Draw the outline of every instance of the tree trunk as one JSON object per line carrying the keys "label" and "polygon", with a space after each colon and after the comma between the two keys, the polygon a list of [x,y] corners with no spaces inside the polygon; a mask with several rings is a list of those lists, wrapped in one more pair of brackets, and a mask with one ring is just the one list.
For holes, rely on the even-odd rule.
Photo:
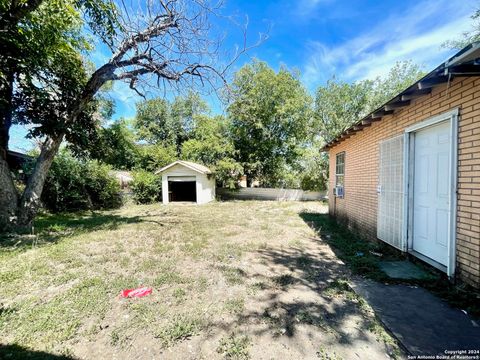
{"label": "tree trunk", "polygon": [[[19,205],[15,207],[17,210],[17,216],[16,220],[17,230],[23,231],[27,231],[31,230],[33,221],[38,211],[40,204],[40,199],[48,172],[63,140],[65,134],[61,134],[54,137],[47,137],[41,148],[41,152],[36,162],[35,167],[28,180],[27,185],[20,200]],[[76,102],[72,106],[69,117],[65,121],[65,123],[74,123],[85,108],[91,101],[100,88],[105,82],[114,78],[115,65],[107,64],[97,70],[91,77],[82,93]],[[34,2],[39,0],[31,0]],[[0,182],[0,185],[4,184]]]}
{"label": "tree trunk", "polygon": [[27,185],[21,198],[18,213],[17,225],[20,229],[27,230],[31,228],[32,222],[36,215],[40,204],[40,198],[48,172],[62,142],[64,135],[62,134],[53,138],[47,138],[42,146],[40,155],[37,159],[33,173],[29,177]]}
{"label": "tree trunk", "polygon": [[7,160],[7,156],[9,137],[9,132],[12,122],[13,80],[14,82],[14,69],[4,73],[0,89],[0,232],[4,232],[12,230],[15,220],[16,213],[18,208],[18,194],[14,184],[11,172]]}
{"label": "tree trunk", "polygon": [[3,155],[0,155],[0,233],[9,231],[13,229],[16,218],[15,218],[18,207],[18,194],[14,184],[8,164]]}
{"label": "tree trunk", "polygon": [[[32,227],[32,223],[37,213],[40,203],[40,199],[48,172],[63,140],[65,134],[61,134],[54,137],[47,137],[42,146],[40,155],[37,159],[33,173],[29,177],[27,185],[21,198],[17,213],[17,228],[21,231],[29,231]],[[114,69],[111,64],[102,67],[95,72],[90,79],[81,95],[72,107],[69,118],[65,122],[70,123],[75,122],[80,114],[92,99],[100,87],[108,80],[112,78]]]}

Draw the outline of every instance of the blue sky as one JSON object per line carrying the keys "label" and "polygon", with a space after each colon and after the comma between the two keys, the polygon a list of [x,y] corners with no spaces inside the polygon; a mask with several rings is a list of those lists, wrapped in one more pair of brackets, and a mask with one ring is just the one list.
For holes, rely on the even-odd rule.
{"label": "blue sky", "polygon": [[[251,43],[255,42],[259,33],[268,32],[269,38],[259,46],[240,58],[233,68],[237,69],[254,57],[265,61],[276,70],[283,64],[289,68],[298,70],[305,85],[312,93],[332,76],[348,81],[354,81],[384,75],[397,61],[412,60],[429,71],[454,53],[440,46],[444,41],[455,38],[471,28],[470,16],[480,4],[478,0],[432,0],[428,1],[396,0],[381,1],[375,0],[342,1],[336,0],[267,0],[257,1],[227,0],[222,13],[235,16],[237,21],[244,21],[248,15],[248,38]],[[135,116],[135,103],[142,99],[130,90],[126,84],[116,83],[111,94],[117,104],[114,119],[125,117],[129,118]],[[222,29],[227,35],[223,45],[226,52],[242,41],[241,31],[228,26]],[[22,150],[32,146],[23,139],[25,130],[16,126],[12,131],[11,149]],[[102,47],[97,47],[90,59],[99,65],[111,55]],[[214,95],[207,98],[215,112],[223,112]],[[226,26],[223,21],[217,26]],[[159,91],[158,95],[163,96],[163,91]]]}

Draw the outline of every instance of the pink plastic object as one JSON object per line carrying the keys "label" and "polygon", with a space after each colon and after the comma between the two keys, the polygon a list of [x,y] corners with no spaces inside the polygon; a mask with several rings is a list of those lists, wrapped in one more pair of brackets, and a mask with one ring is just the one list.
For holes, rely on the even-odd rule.
{"label": "pink plastic object", "polygon": [[121,295],[121,297],[127,298],[136,297],[143,297],[148,295],[152,293],[152,288],[146,287],[141,287],[143,288],[132,289],[128,289],[122,290]]}

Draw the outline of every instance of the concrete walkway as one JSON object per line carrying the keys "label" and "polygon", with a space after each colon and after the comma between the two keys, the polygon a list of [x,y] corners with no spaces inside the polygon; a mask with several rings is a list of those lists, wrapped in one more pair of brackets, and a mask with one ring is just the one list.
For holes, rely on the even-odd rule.
{"label": "concrete walkway", "polygon": [[443,354],[449,350],[469,350],[480,349],[480,326],[461,310],[455,309],[423,288],[403,285],[387,285],[356,277],[352,282],[352,286],[356,292],[367,300],[383,323],[400,342],[411,355],[432,355]]}

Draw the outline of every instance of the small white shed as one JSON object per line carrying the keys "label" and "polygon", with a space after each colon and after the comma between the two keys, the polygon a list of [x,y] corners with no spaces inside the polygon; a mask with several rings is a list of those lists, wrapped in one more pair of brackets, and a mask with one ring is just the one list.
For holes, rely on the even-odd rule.
{"label": "small white shed", "polygon": [[214,176],[210,169],[202,165],[188,161],[178,160],[155,172],[162,175],[162,200],[165,205],[171,202],[195,202],[199,204],[207,203],[215,199],[215,181]]}

